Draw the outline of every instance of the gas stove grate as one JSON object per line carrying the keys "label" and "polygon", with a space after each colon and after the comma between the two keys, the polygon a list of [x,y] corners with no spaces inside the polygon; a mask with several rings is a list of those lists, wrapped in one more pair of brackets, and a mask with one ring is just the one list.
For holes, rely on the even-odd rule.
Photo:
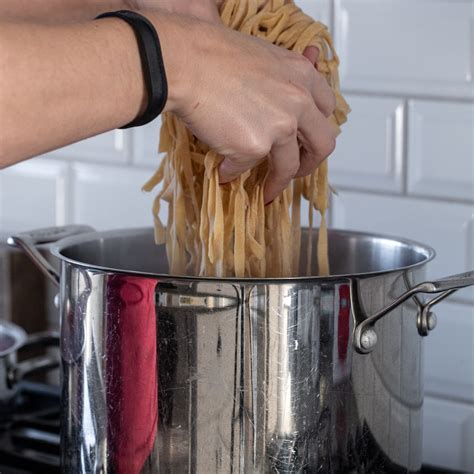
{"label": "gas stove grate", "polygon": [[0,470],[1,474],[40,473],[60,473],[60,415],[59,388],[29,382],[22,384],[14,406],[11,413],[0,423]]}

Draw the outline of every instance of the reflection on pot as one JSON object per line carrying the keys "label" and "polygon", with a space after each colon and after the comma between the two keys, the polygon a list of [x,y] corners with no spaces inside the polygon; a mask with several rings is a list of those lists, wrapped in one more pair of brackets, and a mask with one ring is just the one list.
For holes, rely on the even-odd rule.
{"label": "reflection on pot", "polygon": [[[255,284],[168,281],[136,276],[102,274],[70,267],[70,281],[90,281],[90,290],[77,299],[72,288],[68,288],[70,300],[83,301],[86,293],[88,303],[75,306],[82,314],[85,345],[80,357],[65,363],[65,426],[69,430],[63,437],[63,462],[67,472],[193,472],[203,473],[252,472],[388,472],[392,469],[416,471],[421,465],[421,406],[420,339],[414,325],[416,306],[408,305],[378,324],[380,343],[370,355],[359,354],[353,349],[351,336],[354,326],[348,303],[348,282],[317,283]],[[386,278],[386,288],[398,293],[404,292],[404,279],[400,273]],[[373,299],[368,308],[381,303]]]}

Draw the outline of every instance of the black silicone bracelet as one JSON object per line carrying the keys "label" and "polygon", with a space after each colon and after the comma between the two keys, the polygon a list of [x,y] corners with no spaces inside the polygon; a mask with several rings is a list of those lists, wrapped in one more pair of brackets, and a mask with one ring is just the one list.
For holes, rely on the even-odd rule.
{"label": "black silicone bracelet", "polygon": [[120,128],[124,129],[144,125],[152,121],[161,113],[165,106],[168,94],[167,81],[160,44],[157,32],[151,22],[145,17],[137,13],[125,9],[120,11],[103,13],[95,18],[97,19],[111,17],[119,18],[125,21],[133,28],[138,44],[146,87],[148,94],[148,103],[145,111],[131,122]]}

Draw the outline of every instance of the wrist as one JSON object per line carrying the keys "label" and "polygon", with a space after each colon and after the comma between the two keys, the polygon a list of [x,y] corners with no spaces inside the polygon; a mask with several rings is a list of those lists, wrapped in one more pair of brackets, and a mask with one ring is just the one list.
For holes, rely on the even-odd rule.
{"label": "wrist", "polygon": [[114,74],[115,80],[110,88],[117,88],[115,96],[122,97],[121,104],[124,109],[125,114],[119,114],[122,122],[116,126],[122,126],[140,116],[146,108],[148,100],[148,96],[137,42],[134,32],[130,25],[118,18],[105,18],[94,23],[95,28],[101,30],[101,34],[108,44],[113,45],[121,53],[114,55],[115,59],[113,64],[117,64],[117,69]]}
{"label": "wrist", "polygon": [[195,57],[194,52],[194,39],[195,21],[191,19],[187,19],[163,12],[148,13],[147,11],[146,16],[153,24],[158,34],[160,40],[163,59],[168,85],[168,99],[164,111],[168,111],[180,114],[189,101],[189,94],[193,84],[195,84],[194,69],[194,65],[196,62],[190,59]]}

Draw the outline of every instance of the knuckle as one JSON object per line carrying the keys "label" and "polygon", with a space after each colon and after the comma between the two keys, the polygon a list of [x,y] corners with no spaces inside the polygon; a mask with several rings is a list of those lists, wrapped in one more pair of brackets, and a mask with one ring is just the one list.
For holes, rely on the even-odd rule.
{"label": "knuckle", "polygon": [[259,159],[263,158],[269,154],[271,147],[262,137],[255,134],[248,137],[245,155],[250,158],[254,158]]}
{"label": "knuckle", "polygon": [[290,95],[292,101],[296,106],[300,110],[306,107],[314,102],[310,93],[306,88],[294,84],[289,95]]}
{"label": "knuckle", "polygon": [[295,117],[288,116],[276,123],[277,132],[278,136],[286,140],[297,135],[298,127],[298,123]]}

